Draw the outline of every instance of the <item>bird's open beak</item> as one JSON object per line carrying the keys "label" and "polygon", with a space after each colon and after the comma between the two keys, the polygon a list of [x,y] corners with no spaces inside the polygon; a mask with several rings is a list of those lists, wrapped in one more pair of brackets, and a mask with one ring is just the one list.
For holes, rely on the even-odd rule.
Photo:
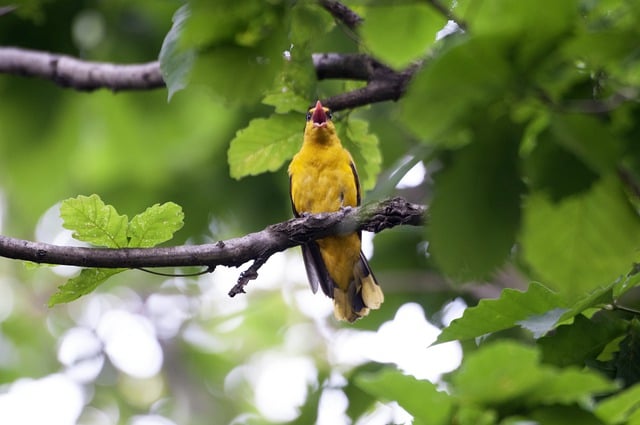
{"label": "bird's open beak", "polygon": [[327,115],[323,108],[323,107],[320,101],[318,100],[315,107],[314,111],[312,115],[312,119],[314,126],[318,127],[322,127],[326,125],[327,121]]}

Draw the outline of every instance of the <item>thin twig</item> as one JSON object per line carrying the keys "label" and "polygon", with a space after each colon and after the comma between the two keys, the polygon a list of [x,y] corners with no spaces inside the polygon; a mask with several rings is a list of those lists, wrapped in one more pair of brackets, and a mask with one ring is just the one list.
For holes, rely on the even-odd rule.
{"label": "thin twig", "polygon": [[466,22],[461,19],[453,14],[452,10],[443,4],[438,0],[425,0],[429,4],[440,13],[448,19],[453,21],[457,24],[459,28],[466,32],[467,26]]}

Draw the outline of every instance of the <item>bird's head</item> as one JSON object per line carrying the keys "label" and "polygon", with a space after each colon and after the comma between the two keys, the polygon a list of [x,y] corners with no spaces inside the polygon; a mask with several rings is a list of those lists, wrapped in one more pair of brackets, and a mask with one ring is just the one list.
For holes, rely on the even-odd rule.
{"label": "bird's head", "polygon": [[305,134],[330,134],[335,133],[335,127],[332,121],[332,114],[329,108],[323,106],[321,102],[318,100],[315,106],[309,109],[307,115],[307,121],[305,129]]}

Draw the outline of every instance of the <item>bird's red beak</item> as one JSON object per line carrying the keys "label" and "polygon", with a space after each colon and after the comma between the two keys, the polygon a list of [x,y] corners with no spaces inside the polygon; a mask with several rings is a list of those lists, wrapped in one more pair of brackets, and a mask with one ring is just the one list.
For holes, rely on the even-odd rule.
{"label": "bird's red beak", "polygon": [[314,126],[321,127],[326,125],[327,121],[327,114],[326,114],[320,101],[318,100],[312,115],[312,121],[314,124]]}

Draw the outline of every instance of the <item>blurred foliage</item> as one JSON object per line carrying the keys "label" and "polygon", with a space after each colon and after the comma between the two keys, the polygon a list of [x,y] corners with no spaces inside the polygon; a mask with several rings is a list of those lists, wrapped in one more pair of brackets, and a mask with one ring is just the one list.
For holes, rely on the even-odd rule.
{"label": "blurred foliage", "polygon": [[[96,374],[82,382],[87,389],[79,423],[106,415],[108,423],[134,424],[136,415],[159,415],[178,423],[315,423],[330,392],[347,398],[342,420],[366,422],[382,403],[397,402],[420,424],[640,423],[638,404],[638,284],[640,164],[640,109],[639,0],[578,0],[527,2],[500,0],[442,1],[463,28],[436,39],[449,18],[426,2],[344,1],[365,19],[355,31],[336,21],[316,1],[77,1],[59,2],[28,0],[0,19],[0,44],[66,54],[88,60],[122,63],[160,60],[167,91],[78,93],[41,80],[0,75],[0,224],[3,235],[61,243],[68,237],[57,214],[85,241],[105,246],[104,235],[118,235],[120,247],[133,237],[139,247],[163,243],[177,230],[173,244],[209,242],[245,234],[291,217],[285,165],[298,148],[306,109],[312,102],[362,86],[343,80],[317,81],[310,55],[317,52],[362,52],[398,69],[421,64],[401,100],[340,112],[334,117],[343,141],[353,153],[369,200],[398,193],[431,207],[426,229],[399,228],[376,235],[371,263],[387,295],[384,307],[347,329],[323,314],[311,313],[299,260],[288,253],[267,263],[245,297],[226,297],[240,270],[222,271],[196,279],[162,279],[133,271],[115,275],[85,298],[47,310],[46,301],[70,274],[61,268],[29,269],[5,259],[0,266],[0,382],[8,392],[18,379],[68,372],[87,361],[101,361]],[[337,354],[347,332],[363,336],[389,325],[402,305],[419,303],[427,317],[441,323],[454,297],[472,305],[443,331],[436,342],[457,341],[465,352],[461,366],[436,383],[406,374],[402,367],[365,358],[351,363]],[[162,347],[163,367],[147,376],[135,376],[122,368],[103,321],[112,311],[126,311],[152,331],[153,341]],[[269,417],[257,391],[274,371],[300,383],[293,412]],[[98,216],[60,200],[96,194],[116,219],[96,227],[111,230],[98,236],[81,223],[99,224]],[[85,329],[98,340],[96,352],[68,360],[63,349],[73,329]],[[420,162],[426,169],[424,181],[396,190],[397,180]],[[99,270],[82,272],[91,289],[108,277]],[[152,225],[168,215],[181,218],[165,228]],[[427,344],[414,354],[427,360]],[[127,220],[152,205],[145,216]],[[314,302],[329,305],[319,294]]]}

